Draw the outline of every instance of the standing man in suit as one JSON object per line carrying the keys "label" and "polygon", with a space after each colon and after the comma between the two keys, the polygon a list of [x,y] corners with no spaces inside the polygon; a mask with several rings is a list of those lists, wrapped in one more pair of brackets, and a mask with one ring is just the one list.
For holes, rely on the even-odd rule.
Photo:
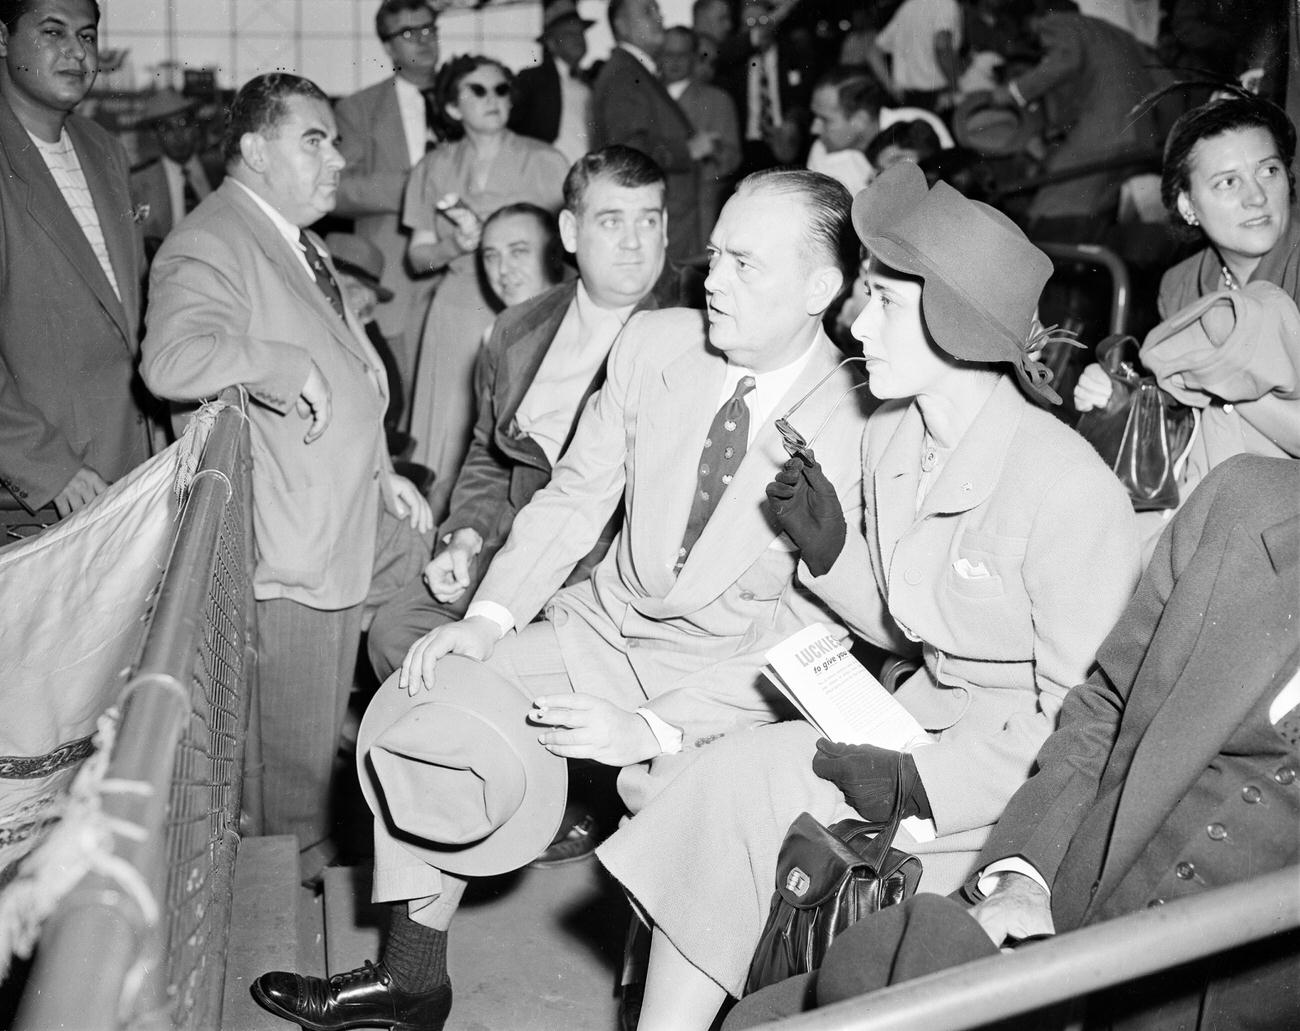
{"label": "standing man in suit", "polygon": [[512,130],[553,145],[572,163],[591,150],[591,88],[581,63],[587,52],[585,32],[594,23],[579,16],[575,0],[557,0],[543,8],[543,32],[538,41],[544,50],[541,64],[523,70],[518,74],[509,124]]}
{"label": "standing man in suit", "polygon": [[593,95],[593,143],[597,148],[619,143],[641,150],[663,169],[667,177],[668,257],[677,263],[702,255],[704,242],[699,215],[700,163],[712,155],[717,143],[710,133],[696,131],[660,80],[656,62],[664,41],[664,27],[657,0],[611,0],[607,11],[616,46],[596,80]]}
{"label": "standing man in suit", "polygon": [[399,219],[410,169],[438,142],[439,117],[432,93],[439,60],[437,16],[428,0],[382,0],[375,16],[376,32],[394,67],[394,76],[338,101],[335,113],[341,138],[340,151],[346,163],[339,187],[335,215],[353,219],[355,233],[378,246],[384,257],[384,286],[394,296],[377,307],[376,321],[391,350],[401,384],[401,396],[393,400],[390,422],[402,428],[409,419],[411,395],[423,325],[437,279],[414,275],[405,257],[410,236]]}
{"label": "standing man in suit", "polygon": [[197,103],[168,88],[153,93],[145,101],[138,127],[151,133],[158,151],[157,156],[132,170],[131,177],[132,197],[142,215],[141,228],[147,255],[153,257],[165,236],[213,189],[198,153],[204,130],[196,118]]}
{"label": "standing man in suit", "polygon": [[289,74],[268,74],[245,83],[231,105],[224,145],[228,178],[163,245],[153,264],[143,366],[144,379],[159,396],[178,401],[199,401],[235,384],[247,390],[252,438],[259,678],[266,832],[298,836],[305,880],[318,873],[328,854],[330,775],[355,664],[365,602],[377,603],[417,575],[426,555],[432,514],[415,485],[393,473],[381,423],[388,399],[384,367],[343,298],[322,240],[304,229],[332,210],[343,165],[334,118],[327,98],[313,82]]}
{"label": "standing man in suit", "polygon": [[[1296,864],[1300,856],[1300,657],[1300,462],[1237,455],[1208,475],[1165,531],[1129,605],[1098,652],[1095,673],[1066,696],[1058,728],[1038,754],[1038,772],[1015,794],[981,853],[980,871],[964,888],[970,910],[954,898],[921,895],[863,921],[837,939],[818,975],[786,981],[742,1002],[725,1027],[744,1028],[802,1010],[806,1001],[824,1005],[996,952],[1006,942],[1085,926]],[[1294,933],[1128,983],[1089,999],[1087,1026],[1165,1031],[1235,1027],[1284,1028],[1300,1022],[1300,989],[1296,981],[1300,936]]]}
{"label": "standing man in suit", "polygon": [[94,0],[4,0],[0,5],[0,481],[0,527],[44,526],[81,508],[151,455],[150,402],[137,376],[139,303],[143,258],[128,188],[128,165],[120,144],[95,124],[71,113],[89,90],[98,72],[98,7]]}
{"label": "standing man in suit", "polygon": [[[803,398],[793,420],[808,435],[826,420],[820,439],[835,468],[828,470],[851,521],[860,517],[858,448],[865,423],[854,396],[840,404],[855,380],[822,330],[820,319],[844,282],[849,196],[833,179],[792,170],[751,178],[728,201],[711,240],[707,314],[681,309],[638,314],[628,322],[609,355],[605,382],[589,402],[549,482],[515,517],[508,541],[490,565],[462,621],[441,626],[417,642],[380,694],[410,690],[417,705],[435,682],[473,683],[505,677],[532,699],[541,742],[556,754],[620,767],[620,792],[634,811],[697,750],[718,737],[776,718],[761,673],[766,649],[811,622],[835,618],[793,579],[799,556],[772,522],[763,490],[786,458],[774,421]],[[271,1011],[312,1028],[342,1028],[348,1019],[441,1029],[452,995],[446,972],[447,931],[466,884],[407,849],[377,820],[375,899],[408,902],[395,910],[383,963],[328,980],[275,971],[256,980],[252,992]],[[590,579],[559,590],[575,564],[592,548],[621,501],[626,515],[623,527]],[[620,220],[597,213],[597,231]],[[545,606],[547,619],[531,622]]]}

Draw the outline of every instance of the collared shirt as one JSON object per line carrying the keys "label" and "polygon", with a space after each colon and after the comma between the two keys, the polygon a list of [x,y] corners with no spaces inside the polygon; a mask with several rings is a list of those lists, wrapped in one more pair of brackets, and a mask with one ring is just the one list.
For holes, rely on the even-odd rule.
{"label": "collared shirt", "polygon": [[315,277],[300,242],[300,228],[292,224],[260,195],[238,179],[232,176],[230,180],[247,192],[257,205],[270,219],[277,230],[289,245],[306,275],[315,283]]}
{"label": "collared shirt", "polygon": [[517,425],[538,443],[552,465],[556,463],[572,426],[584,393],[604,363],[616,337],[632,313],[635,304],[615,309],[606,309],[595,304],[580,280],[574,298],[568,307],[554,338],[516,412]]}
{"label": "collared shirt", "polygon": [[624,41],[618,43],[617,46],[624,50],[632,56],[654,76],[658,77],[658,71],[657,64],[651,56],[641,49],[630,43]]}
{"label": "collared shirt", "polygon": [[428,127],[424,94],[418,87],[400,75],[395,75],[394,80],[396,99],[406,142],[410,165],[414,166],[425,154],[427,145],[431,138]]}
{"label": "collared shirt", "polygon": [[776,407],[785,396],[803,371],[812,355],[814,344],[793,361],[777,369],[759,373],[738,364],[728,362],[718,400],[718,409],[731,398],[742,378],[752,376],[755,381],[755,389],[744,399],[750,410],[750,420],[748,442],[752,444],[757,434],[767,421],[778,417]]}
{"label": "collared shirt", "polygon": [[573,77],[570,67],[557,58],[555,65],[560,78],[561,98],[561,117],[557,136],[552,145],[571,162],[575,162],[590,151],[591,91],[589,86]]}
{"label": "collared shirt", "polygon": [[683,93],[688,89],[692,82],[691,78],[685,78],[672,83],[666,83],[665,88],[674,101],[679,101]]}
{"label": "collared shirt", "polygon": [[57,142],[49,143],[28,132],[30,138],[37,148],[61,193],[85,235],[108,281],[120,301],[121,293],[92,196],[70,137],[64,127]]}
{"label": "collared shirt", "polygon": [[184,195],[185,182],[187,178],[200,201],[211,192],[211,187],[196,154],[182,165],[163,155],[160,159],[168,189],[168,194],[173,215],[173,227],[183,219],[186,213]]}
{"label": "collared shirt", "polygon": [[829,152],[819,137],[812,143],[806,163],[808,170],[824,174],[838,181],[855,197],[874,177],[874,171],[865,154],[851,147]]}

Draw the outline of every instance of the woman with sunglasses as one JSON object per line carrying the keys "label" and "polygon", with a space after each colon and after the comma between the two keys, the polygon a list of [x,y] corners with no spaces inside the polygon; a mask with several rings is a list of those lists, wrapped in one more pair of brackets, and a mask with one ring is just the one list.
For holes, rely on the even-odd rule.
{"label": "woman with sunglasses", "polygon": [[[1184,501],[1210,469],[1232,455],[1245,452],[1270,457],[1300,457],[1300,337],[1296,332],[1296,305],[1300,303],[1300,214],[1295,209],[1293,164],[1297,132],[1284,110],[1266,100],[1249,94],[1218,99],[1187,112],[1173,126],[1166,142],[1161,193],[1172,220],[1205,238],[1204,248],[1165,273],[1157,300],[1163,323],[1149,334],[1140,355],[1163,388],[1198,411],[1199,425],[1180,468],[1179,496]],[[1073,395],[1079,412],[1108,406],[1114,386],[1101,365],[1085,367]],[[1149,554],[1173,509],[1138,515],[1145,553]]]}
{"label": "woman with sunglasses", "polygon": [[444,516],[450,492],[469,442],[473,418],[472,370],[479,345],[497,310],[482,287],[477,256],[483,222],[501,206],[530,202],[554,213],[560,208],[568,161],[551,146],[511,132],[507,127],[511,106],[512,75],[499,61],[481,56],[461,56],[448,63],[439,73],[435,93],[451,141],[438,146],[413,168],[406,190],[402,220],[411,230],[407,259],[417,272],[444,273],[425,322],[411,408],[412,460],[432,469],[435,479],[430,498],[436,522]]}
{"label": "woman with sunglasses", "polygon": [[902,796],[902,815],[923,821],[899,832],[896,844],[922,858],[922,890],[948,894],[966,879],[992,825],[1029,772],[1070,688],[1085,680],[1097,648],[1126,605],[1140,571],[1134,518],[1124,491],[1087,442],[1034,403],[1056,400],[1046,369],[1032,357],[1045,333],[1035,331],[1035,306],[1052,264],[1004,215],[939,183],[929,190],[918,166],[905,162],[883,172],[854,202],[854,223],[869,258],[867,304],[852,328],[863,347],[871,391],[883,402],[869,418],[864,438],[864,526],[845,527],[840,507],[809,446],[786,433],[792,457],[768,492],[774,518],[801,551],[800,577],[858,636],[896,653],[918,655],[922,664],[893,695],[926,730],[928,741],[908,752],[827,742],[803,720],[771,725],[712,743],[597,853],[655,924],[640,1031],[706,1029],[727,995],[739,996],[771,901],[779,849],[789,824],[803,811],[827,825],[849,817],[884,822]]}

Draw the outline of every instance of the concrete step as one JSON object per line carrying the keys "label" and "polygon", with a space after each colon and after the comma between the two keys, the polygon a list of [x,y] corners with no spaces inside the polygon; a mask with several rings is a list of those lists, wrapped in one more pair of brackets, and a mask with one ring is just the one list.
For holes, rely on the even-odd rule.
{"label": "concrete step", "polygon": [[[256,977],[267,970],[298,970],[302,957],[299,943],[303,936],[303,890],[299,883],[297,842],[292,836],[246,837],[240,844],[234,875],[234,892],[222,1016],[222,1031],[284,1031],[285,1023],[261,1008],[251,997],[249,987]],[[319,926],[313,938],[320,943]],[[319,924],[319,907],[315,917]]]}

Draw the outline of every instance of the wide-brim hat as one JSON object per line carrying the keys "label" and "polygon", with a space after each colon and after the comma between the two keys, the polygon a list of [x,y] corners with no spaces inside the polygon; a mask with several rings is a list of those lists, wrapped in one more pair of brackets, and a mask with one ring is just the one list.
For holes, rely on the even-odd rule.
{"label": "wide-brim hat", "polygon": [[528,723],[530,700],[505,678],[480,663],[458,656],[445,656],[438,661],[435,686],[412,697],[398,687],[396,672],[380,688],[365,712],[358,734],[357,763],[363,794],[374,815],[409,852],[441,870],[465,876],[489,876],[516,870],[536,858],[551,842],[562,818],[567,792],[567,761],[546,750],[537,740],[539,728]]}
{"label": "wide-brim hat", "polygon": [[557,0],[546,4],[543,11],[543,20],[542,31],[538,38],[538,43],[542,41],[549,32],[567,22],[576,22],[581,25],[584,31],[594,25],[594,21],[581,17],[577,8],[576,0]]}
{"label": "wide-brim hat", "polygon": [[360,280],[374,290],[379,300],[385,302],[395,297],[393,291],[382,285],[381,279],[385,264],[384,257],[378,247],[368,240],[353,234],[334,232],[325,237],[326,246],[337,268]]}
{"label": "wide-brim hat", "polygon": [[141,105],[139,117],[136,124],[142,127],[153,125],[174,116],[191,112],[199,106],[199,101],[184,96],[173,89],[168,88],[155,91],[147,96]]}
{"label": "wide-brim hat", "polygon": [[1029,141],[1042,132],[1042,118],[1038,110],[1022,107],[1013,100],[1002,103],[998,102],[991,91],[975,91],[964,98],[953,114],[953,136],[960,145],[985,156],[998,157],[1019,154],[1024,150]]}
{"label": "wide-brim hat", "polygon": [[1038,300],[1054,269],[1051,261],[1008,217],[985,203],[973,201],[942,181],[929,188],[924,172],[913,162],[901,162],[880,173],[855,199],[852,212],[854,226],[867,252],[888,267],[923,280],[922,311],[926,327],[935,344],[954,358],[987,363],[1011,362],[1025,389],[1055,404],[1061,400],[1048,384],[1051,371],[1029,356]]}

